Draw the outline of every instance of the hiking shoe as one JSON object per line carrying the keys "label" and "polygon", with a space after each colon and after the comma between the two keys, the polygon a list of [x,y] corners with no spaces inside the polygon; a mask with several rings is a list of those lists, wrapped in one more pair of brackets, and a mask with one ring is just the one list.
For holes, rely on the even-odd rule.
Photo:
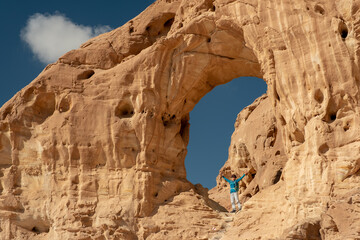
{"label": "hiking shoe", "polygon": [[234,209],[229,213],[235,213],[237,211]]}

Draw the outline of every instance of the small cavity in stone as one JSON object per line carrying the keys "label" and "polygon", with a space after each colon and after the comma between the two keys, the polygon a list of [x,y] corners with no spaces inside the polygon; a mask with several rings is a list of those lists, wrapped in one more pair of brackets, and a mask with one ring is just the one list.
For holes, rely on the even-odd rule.
{"label": "small cavity in stone", "polygon": [[324,96],[321,90],[319,89],[318,89],[315,91],[314,98],[318,103],[322,103],[324,99]]}
{"label": "small cavity in stone", "polygon": [[339,33],[341,36],[344,41],[347,38],[348,34],[348,29],[347,25],[343,22],[340,22],[339,25],[338,29]]}
{"label": "small cavity in stone", "polygon": [[325,143],[323,144],[319,147],[319,153],[324,154],[329,150],[329,146]]}
{"label": "small cavity in stone", "polygon": [[115,116],[119,117],[120,118],[131,118],[134,114],[134,109],[131,104],[127,103],[119,103],[115,110]]}
{"label": "small cavity in stone", "polygon": [[77,76],[77,79],[80,80],[88,79],[96,73],[92,70],[87,70],[81,73]]}
{"label": "small cavity in stone", "polygon": [[164,23],[164,27],[169,28],[171,27],[174,21],[174,18],[172,18],[168,20]]}
{"label": "small cavity in stone", "polygon": [[280,170],[282,169],[278,170],[273,180],[273,184],[277,184],[275,183],[279,182],[280,179],[282,174],[282,170]]}
{"label": "small cavity in stone", "polygon": [[325,10],[324,9],[321,5],[317,4],[316,4],[314,8],[315,12],[320,14],[323,15],[325,14]]}

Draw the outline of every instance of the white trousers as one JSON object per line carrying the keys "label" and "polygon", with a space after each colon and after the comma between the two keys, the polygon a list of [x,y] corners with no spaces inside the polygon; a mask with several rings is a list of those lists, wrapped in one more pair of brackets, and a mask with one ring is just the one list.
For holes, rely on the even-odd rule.
{"label": "white trousers", "polygon": [[239,211],[240,209],[241,211],[241,205],[238,199],[238,193],[236,192],[232,192],[234,193],[230,193],[230,197],[233,211],[234,210],[236,210],[236,208],[235,204],[237,203]]}

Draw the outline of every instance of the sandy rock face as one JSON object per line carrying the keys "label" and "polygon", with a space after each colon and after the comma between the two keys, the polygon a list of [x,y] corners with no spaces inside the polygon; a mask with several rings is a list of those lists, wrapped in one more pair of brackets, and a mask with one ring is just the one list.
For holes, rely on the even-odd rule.
{"label": "sandy rock face", "polygon": [[235,123],[235,130],[232,136],[231,143],[229,149],[229,157],[227,161],[220,171],[217,181],[217,186],[210,191],[210,197],[217,202],[231,211],[231,203],[229,199],[229,184],[221,178],[222,175],[230,179],[232,174],[234,174],[240,177],[249,170],[251,172],[240,182],[239,189],[239,198],[240,202],[244,203],[259,192],[279,182],[287,159],[283,146],[281,133],[277,126],[270,100],[266,94],[257,99],[254,103],[244,109],[239,113]]}
{"label": "sandy rock face", "polygon": [[[335,1],[297,1],[275,0],[260,1],[206,0],[201,1],[159,0],[124,26],[90,40],[77,49],[64,55],[55,63],[50,65],[30,84],[17,94],[0,109],[0,235],[2,239],[233,239],[359,239],[360,184],[359,97],[359,2],[347,0]],[[241,192],[241,199],[245,204],[242,212],[229,216],[220,205],[210,199],[206,190],[187,181],[184,163],[189,136],[189,113],[200,99],[215,87],[242,76],[262,77],[268,85],[268,93],[239,114],[229,150],[229,160],[221,170],[223,174],[238,173],[251,170],[252,175],[245,179]],[[226,202],[215,197],[220,194],[225,195],[223,181],[218,177],[218,186],[209,193],[220,203]],[[253,131],[248,130],[252,126],[259,126]]]}

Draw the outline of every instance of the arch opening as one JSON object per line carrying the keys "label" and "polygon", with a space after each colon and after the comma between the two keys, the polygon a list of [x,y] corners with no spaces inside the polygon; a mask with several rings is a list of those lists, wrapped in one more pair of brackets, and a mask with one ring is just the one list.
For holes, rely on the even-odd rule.
{"label": "arch opening", "polygon": [[231,80],[231,82],[218,86],[210,92],[204,96],[190,113],[190,138],[188,146],[188,152],[185,161],[185,166],[187,174],[187,179],[194,184],[200,183],[203,186],[210,189],[216,186],[216,179],[220,170],[228,159],[229,155],[229,149],[232,135],[234,131],[234,124],[236,124],[237,115],[246,107],[254,102],[255,100],[266,92],[267,86],[264,80],[256,77],[242,77]]}

